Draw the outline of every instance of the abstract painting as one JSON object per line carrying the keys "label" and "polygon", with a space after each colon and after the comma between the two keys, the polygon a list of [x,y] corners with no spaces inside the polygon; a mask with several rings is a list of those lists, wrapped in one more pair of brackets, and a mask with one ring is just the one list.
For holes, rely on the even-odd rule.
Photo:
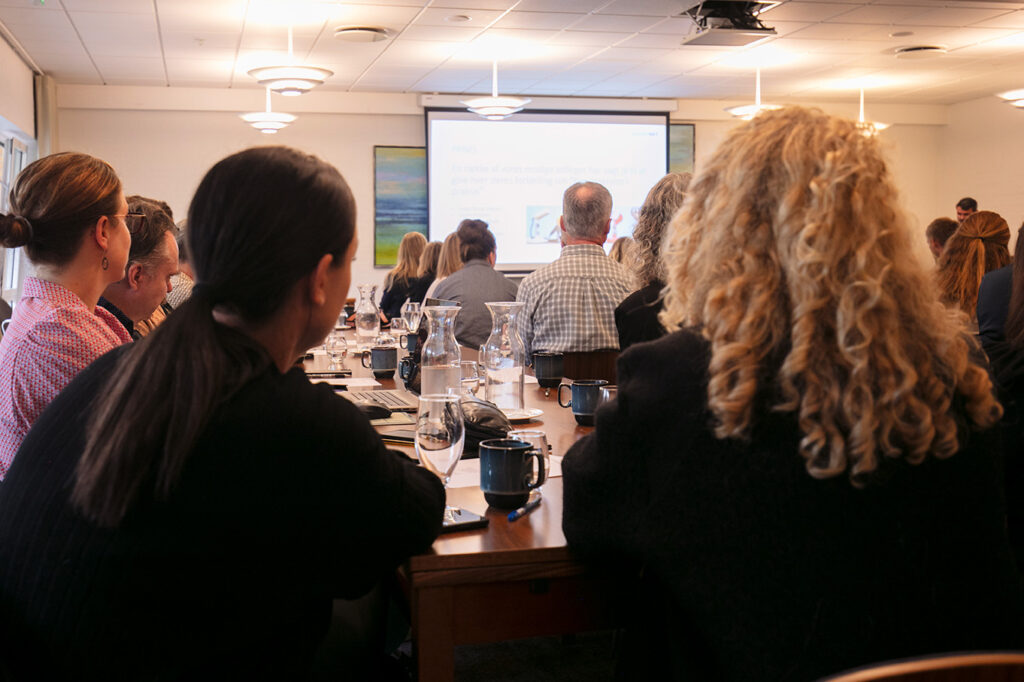
{"label": "abstract painting", "polygon": [[374,194],[375,198],[374,267],[390,267],[395,266],[398,246],[405,233],[416,230],[427,236],[428,219],[426,173],[426,153],[423,147],[374,146]]}

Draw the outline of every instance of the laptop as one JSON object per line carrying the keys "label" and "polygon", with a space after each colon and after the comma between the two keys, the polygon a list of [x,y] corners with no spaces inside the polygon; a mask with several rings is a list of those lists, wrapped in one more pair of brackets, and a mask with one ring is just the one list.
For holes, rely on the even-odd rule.
{"label": "laptop", "polygon": [[376,402],[386,407],[393,412],[418,412],[418,398],[411,392],[400,389],[381,389],[379,390],[353,390],[344,391],[338,394],[355,402]]}

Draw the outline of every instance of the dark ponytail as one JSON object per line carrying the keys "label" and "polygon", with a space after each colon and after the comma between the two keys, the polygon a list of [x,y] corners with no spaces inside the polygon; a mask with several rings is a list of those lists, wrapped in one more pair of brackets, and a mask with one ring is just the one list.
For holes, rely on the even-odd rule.
{"label": "dark ponytail", "polygon": [[237,391],[273,364],[270,357],[256,342],[239,332],[214,322],[214,307],[226,309],[252,324],[268,319],[283,305],[294,284],[314,270],[322,255],[332,254],[339,263],[354,236],[355,208],[351,192],[338,170],[319,159],[285,147],[260,147],[234,154],[216,164],[201,181],[189,210],[187,238],[198,282],[190,298],[161,325],[130,349],[93,406],[84,453],[78,463],[72,501],[85,515],[101,525],[116,526],[139,502],[166,500],[213,413]]}

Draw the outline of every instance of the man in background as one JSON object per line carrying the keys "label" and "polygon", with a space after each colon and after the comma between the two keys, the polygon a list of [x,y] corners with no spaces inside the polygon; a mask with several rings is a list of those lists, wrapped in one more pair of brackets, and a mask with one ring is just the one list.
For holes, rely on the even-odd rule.
{"label": "man in background", "polygon": [[517,300],[525,304],[520,317],[520,333],[526,345],[529,358],[534,351],[579,352],[618,348],[618,337],[614,317],[615,307],[633,290],[632,274],[606,255],[603,246],[610,228],[612,198],[606,187],[594,182],[579,182],[567,189],[563,196],[563,212],[559,222],[563,247],[559,258],[527,276],[518,289]]}
{"label": "man in background", "polygon": [[131,197],[128,207],[129,213],[141,213],[143,217],[130,223],[132,241],[123,279],[108,285],[98,303],[113,314],[135,339],[142,338],[136,327],[137,323],[150,317],[171,290],[170,279],[178,270],[178,250],[174,234],[175,226],[169,215],[154,202],[137,197]]}
{"label": "man in background", "polygon": [[978,211],[978,205],[976,200],[970,197],[965,197],[956,203],[956,213],[958,222],[962,223],[966,218]]}
{"label": "man in background", "polygon": [[928,246],[934,257],[937,261],[944,248],[946,243],[959,226],[958,222],[946,217],[934,219],[927,227],[926,230],[926,238]]}
{"label": "man in background", "polygon": [[435,298],[456,301],[461,304],[461,310],[455,321],[455,335],[459,344],[472,348],[478,348],[488,339],[491,329],[491,314],[484,303],[489,302],[515,301],[517,290],[516,284],[494,269],[496,261],[496,240],[483,220],[468,219],[461,222],[456,233],[459,241],[460,255],[463,262],[462,268],[444,279],[437,287],[434,293]]}

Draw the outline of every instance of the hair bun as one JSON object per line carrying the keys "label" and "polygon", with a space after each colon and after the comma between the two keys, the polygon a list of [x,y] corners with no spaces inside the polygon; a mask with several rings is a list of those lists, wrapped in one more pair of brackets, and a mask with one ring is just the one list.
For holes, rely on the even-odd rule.
{"label": "hair bun", "polygon": [[17,248],[25,245],[31,241],[33,234],[32,226],[28,219],[22,216],[12,215],[0,215],[0,244],[8,248]]}

